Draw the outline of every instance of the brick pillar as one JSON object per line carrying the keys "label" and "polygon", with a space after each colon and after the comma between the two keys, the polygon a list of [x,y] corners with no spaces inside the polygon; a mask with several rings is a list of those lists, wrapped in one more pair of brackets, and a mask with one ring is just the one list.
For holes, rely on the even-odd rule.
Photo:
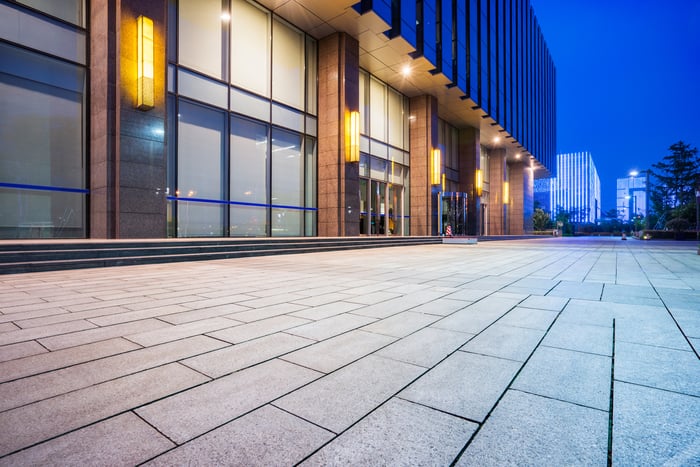
{"label": "brick pillar", "polygon": [[319,107],[318,174],[318,228],[319,236],[359,236],[359,163],[345,163],[345,126],[344,121],[346,112],[359,110],[359,42],[345,33],[335,33],[319,41],[318,86]]}
{"label": "brick pillar", "polygon": [[[166,149],[164,140],[166,108],[166,47],[167,4],[165,0],[146,2],[135,0],[95,0],[90,2],[90,19],[91,23],[90,48],[91,97],[90,102],[90,142],[91,152],[90,171],[90,236],[94,238],[125,238],[166,237]],[[155,107],[146,111],[136,110],[137,34],[136,20],[140,14],[152,18],[154,25],[154,85]]]}
{"label": "brick pillar", "polygon": [[506,151],[502,148],[497,148],[489,152],[489,195],[488,216],[489,228],[488,230],[490,235],[505,235],[507,232],[505,228],[504,221],[503,187],[507,169],[506,164]]}
{"label": "brick pillar", "polygon": [[433,188],[430,184],[430,151],[437,146],[437,99],[427,95],[422,95],[410,99],[410,113],[411,117],[410,136],[410,229],[411,235],[421,236],[432,235],[437,235],[437,227],[435,197],[434,193],[438,191],[437,187]]}
{"label": "brick pillar", "polygon": [[481,224],[481,201],[476,191],[476,170],[480,168],[480,133],[478,129],[469,127],[459,130],[459,156],[460,178],[460,189],[468,194],[468,200],[467,231],[468,235],[478,235],[482,233]]}

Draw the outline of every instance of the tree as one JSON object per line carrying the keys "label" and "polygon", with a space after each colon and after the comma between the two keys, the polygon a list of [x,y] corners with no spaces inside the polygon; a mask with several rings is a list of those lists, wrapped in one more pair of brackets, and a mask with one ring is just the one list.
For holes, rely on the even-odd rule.
{"label": "tree", "polygon": [[540,208],[536,208],[532,217],[533,221],[534,231],[542,231],[550,228],[551,222],[550,215]]}
{"label": "tree", "polygon": [[[659,217],[668,222],[674,219],[682,219],[691,224],[695,224],[695,191],[700,181],[700,159],[698,155],[698,149],[680,141],[669,147],[670,154],[666,155],[660,162],[652,165],[653,169],[649,172],[656,182],[651,186],[649,195],[652,207]],[[677,221],[674,225],[678,225]]]}

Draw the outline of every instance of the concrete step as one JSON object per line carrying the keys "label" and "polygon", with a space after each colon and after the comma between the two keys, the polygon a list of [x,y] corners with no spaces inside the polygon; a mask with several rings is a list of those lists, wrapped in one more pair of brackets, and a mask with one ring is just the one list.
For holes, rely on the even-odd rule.
{"label": "concrete step", "polygon": [[0,244],[0,274],[4,274],[84,268],[177,262],[184,261],[210,260],[242,257],[331,251],[440,243],[440,237],[360,237],[328,238],[311,237],[307,238],[267,239],[176,240],[131,241],[39,242]]}

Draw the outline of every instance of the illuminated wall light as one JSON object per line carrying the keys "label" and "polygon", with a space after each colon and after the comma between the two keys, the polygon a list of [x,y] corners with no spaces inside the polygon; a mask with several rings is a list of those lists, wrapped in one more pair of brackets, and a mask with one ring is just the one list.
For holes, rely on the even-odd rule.
{"label": "illuminated wall light", "polygon": [[481,169],[476,169],[475,175],[475,179],[476,195],[478,196],[482,196],[483,188],[483,173]]}
{"label": "illuminated wall light", "polygon": [[154,108],[154,31],[152,19],[142,15],[137,18],[137,45],[138,49],[137,54],[137,108],[141,110],[149,110]]}
{"label": "illuminated wall light", "polygon": [[509,182],[505,181],[504,180],[503,187],[503,204],[509,204]]}
{"label": "illuminated wall light", "polygon": [[446,190],[446,174],[443,173],[442,175],[441,184],[441,189],[444,193]]}
{"label": "illuminated wall light", "polygon": [[441,152],[439,148],[434,148],[431,153],[431,171],[430,175],[431,185],[440,185],[441,183],[442,168],[441,165]]}
{"label": "illuminated wall light", "polygon": [[360,115],[358,111],[351,111],[346,112],[345,125],[346,125],[345,132],[345,141],[346,145],[345,150],[347,162],[359,162],[360,158]]}

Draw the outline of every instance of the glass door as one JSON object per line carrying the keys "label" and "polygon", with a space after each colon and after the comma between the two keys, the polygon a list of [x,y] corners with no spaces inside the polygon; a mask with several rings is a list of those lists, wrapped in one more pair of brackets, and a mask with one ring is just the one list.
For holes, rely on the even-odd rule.
{"label": "glass door", "polygon": [[386,183],[371,180],[371,201],[370,205],[371,219],[371,233],[374,235],[386,235]]}
{"label": "glass door", "polygon": [[444,235],[459,236],[467,235],[467,194],[460,192],[444,192],[439,194],[440,198],[440,202],[439,206],[440,212],[440,234]]}
{"label": "glass door", "polygon": [[369,224],[371,216],[370,216],[368,211],[369,207],[368,202],[368,179],[360,179],[359,182],[360,212],[360,235],[367,235],[370,231],[370,226]]}

